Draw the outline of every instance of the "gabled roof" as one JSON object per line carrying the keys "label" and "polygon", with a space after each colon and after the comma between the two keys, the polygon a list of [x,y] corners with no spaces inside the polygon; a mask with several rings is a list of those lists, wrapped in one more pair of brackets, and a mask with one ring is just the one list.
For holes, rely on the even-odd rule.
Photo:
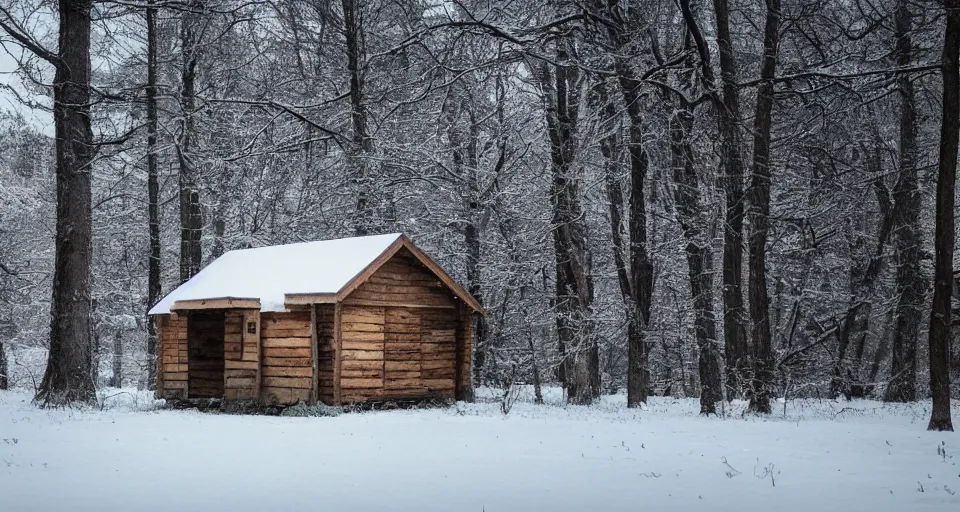
{"label": "gabled roof", "polygon": [[365,281],[398,251],[405,247],[446,285],[452,293],[474,310],[483,313],[481,305],[403,234],[390,234],[281,245],[227,252],[166,296],[149,311],[149,315],[166,314],[177,309],[212,307],[259,308],[262,312],[285,311],[287,304],[340,301]]}

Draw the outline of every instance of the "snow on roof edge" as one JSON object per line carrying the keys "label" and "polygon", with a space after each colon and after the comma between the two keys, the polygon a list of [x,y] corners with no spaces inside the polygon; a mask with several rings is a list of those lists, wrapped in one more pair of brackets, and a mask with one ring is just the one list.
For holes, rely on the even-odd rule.
{"label": "snow on roof edge", "polygon": [[[260,299],[261,312],[286,311],[284,300],[285,294],[314,294],[337,293],[354,279],[404,235],[400,233],[385,234],[276,245],[229,251],[208,265],[192,278],[167,294],[149,310],[148,315],[170,314],[175,301],[208,300],[225,297]],[[259,268],[258,272],[249,271]]]}

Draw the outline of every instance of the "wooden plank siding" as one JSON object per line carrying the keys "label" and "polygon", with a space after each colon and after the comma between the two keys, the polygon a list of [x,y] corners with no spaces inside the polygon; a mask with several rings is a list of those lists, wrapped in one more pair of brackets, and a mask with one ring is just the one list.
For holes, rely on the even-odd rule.
{"label": "wooden plank siding", "polygon": [[440,279],[415,258],[406,248],[402,248],[343,300],[343,304],[388,306],[456,308],[456,302],[451,291],[442,283]]}
{"label": "wooden plank siding", "polygon": [[445,310],[425,310],[423,317],[421,354],[423,367],[423,385],[429,390],[430,394],[439,396],[443,398],[454,398],[456,386],[455,378],[457,374],[457,343],[456,338],[459,316],[456,310],[443,309]]}
{"label": "wooden plank siding", "polygon": [[474,316],[470,310],[465,307],[461,307],[459,315],[459,327],[457,331],[456,347],[457,351],[457,374],[456,372],[457,385],[455,398],[458,400],[468,401],[472,402],[475,397],[472,382],[472,329]]}
{"label": "wooden plank siding", "polygon": [[342,403],[358,402],[378,398],[382,395],[384,363],[383,351],[384,339],[384,308],[378,307],[352,306],[342,305],[340,317],[340,387]]}
{"label": "wooden plank siding", "polygon": [[[225,385],[224,398],[230,400],[259,400],[260,371],[259,310],[228,310],[225,315],[224,330]],[[249,332],[248,327],[252,324],[254,332]]]}
{"label": "wooden plank siding", "polygon": [[421,373],[422,365],[421,347],[422,343],[422,310],[411,308],[385,308],[384,339],[384,395],[389,396],[401,396],[405,395],[422,396],[427,394],[427,388],[423,386]]}
{"label": "wooden plank siding", "polygon": [[319,400],[326,404],[331,405],[335,403],[334,390],[334,382],[335,346],[334,337],[335,333],[334,312],[334,304],[316,304],[315,308],[317,348],[317,373],[316,378],[318,389],[317,395]]}
{"label": "wooden plank siding", "polygon": [[310,398],[312,384],[311,315],[308,310],[282,313],[261,313],[260,334],[262,347],[261,386],[261,402],[272,405],[293,404],[301,401],[307,402]]}
{"label": "wooden plank siding", "polygon": [[188,361],[187,328],[186,318],[176,314],[160,315],[158,323],[158,338],[159,344],[157,396],[166,399],[187,399],[188,387]]}
{"label": "wooden plank siding", "polygon": [[457,388],[458,334],[462,329],[458,303],[453,294],[439,278],[404,248],[399,251],[342,301],[340,319],[340,344],[341,354],[340,373],[341,403],[411,398],[454,398]]}

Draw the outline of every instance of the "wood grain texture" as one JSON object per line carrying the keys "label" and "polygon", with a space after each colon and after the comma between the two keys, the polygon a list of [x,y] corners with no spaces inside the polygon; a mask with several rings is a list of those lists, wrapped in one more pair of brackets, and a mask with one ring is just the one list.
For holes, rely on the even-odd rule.
{"label": "wood grain texture", "polygon": [[315,318],[317,338],[317,371],[316,375],[318,394],[318,400],[331,406],[334,402],[335,360],[334,334],[335,329],[334,322],[334,304],[317,304]]}
{"label": "wood grain texture", "polygon": [[260,303],[259,299],[251,298],[241,298],[226,297],[222,298],[215,298],[196,300],[188,300],[176,301],[170,311],[204,310],[205,309],[232,309],[236,308],[247,309],[260,309]]}
{"label": "wood grain texture", "polygon": [[301,311],[260,313],[261,374],[262,374],[259,393],[261,402],[271,405],[291,405],[301,401],[311,404],[316,397],[314,382],[315,344],[314,313],[309,309]]}

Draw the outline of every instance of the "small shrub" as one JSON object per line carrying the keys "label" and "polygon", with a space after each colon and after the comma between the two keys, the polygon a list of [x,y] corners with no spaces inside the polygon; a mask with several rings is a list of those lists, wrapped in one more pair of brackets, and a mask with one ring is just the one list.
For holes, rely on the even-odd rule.
{"label": "small shrub", "polygon": [[301,403],[285,408],[280,416],[289,417],[337,417],[343,413],[342,408],[328,406],[324,404],[319,404],[311,406]]}

